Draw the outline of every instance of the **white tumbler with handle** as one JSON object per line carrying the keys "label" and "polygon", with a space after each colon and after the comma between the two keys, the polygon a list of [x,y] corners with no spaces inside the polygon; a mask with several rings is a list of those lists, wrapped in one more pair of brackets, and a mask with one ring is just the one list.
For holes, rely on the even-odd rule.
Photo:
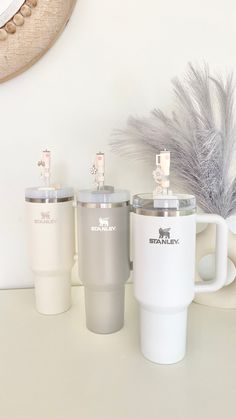
{"label": "white tumbler with handle", "polygon": [[[172,195],[165,193],[135,195],[133,199],[133,265],[134,287],[135,296],[140,305],[140,325],[141,349],[144,356],[151,361],[162,364],[173,364],[184,358],[186,352],[187,308],[193,300],[195,293],[204,292],[213,292],[221,288],[225,284],[227,272],[227,225],[222,217],[212,214],[205,214],[197,215],[195,197],[190,195]],[[209,282],[195,283],[195,257],[196,223],[212,223],[216,225],[216,278]]]}
{"label": "white tumbler with handle", "polygon": [[[49,179],[44,180],[45,186],[26,189],[25,193],[26,209],[26,219],[30,258],[30,264],[34,277],[36,304],[36,308],[40,313],[49,315],[54,314],[58,314],[67,311],[71,305],[71,272],[74,264],[75,248],[75,226],[74,203],[74,192],[72,188],[63,188],[50,186]],[[48,150],[43,153],[43,171],[44,177],[47,164],[47,156]]]}

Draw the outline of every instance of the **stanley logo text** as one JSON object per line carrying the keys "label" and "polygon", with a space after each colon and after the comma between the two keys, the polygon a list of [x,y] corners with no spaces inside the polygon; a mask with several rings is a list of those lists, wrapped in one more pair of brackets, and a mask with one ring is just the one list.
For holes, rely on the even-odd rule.
{"label": "stanley logo text", "polygon": [[150,244],[156,244],[165,245],[163,244],[171,245],[175,245],[179,244],[179,239],[177,239],[171,238],[170,231],[171,230],[170,228],[166,228],[164,229],[160,228],[159,231],[159,238],[150,238],[149,241]]}
{"label": "stanley logo text", "polygon": [[116,226],[110,226],[109,223],[109,218],[101,218],[100,216],[99,221],[99,225],[97,226],[93,226],[91,227],[91,231],[95,232],[111,232],[116,231]]}
{"label": "stanley logo text", "polygon": [[39,219],[35,219],[34,222],[36,224],[55,224],[56,222],[56,220],[51,218],[50,212],[48,211],[46,212],[41,212],[40,214],[41,218]]}

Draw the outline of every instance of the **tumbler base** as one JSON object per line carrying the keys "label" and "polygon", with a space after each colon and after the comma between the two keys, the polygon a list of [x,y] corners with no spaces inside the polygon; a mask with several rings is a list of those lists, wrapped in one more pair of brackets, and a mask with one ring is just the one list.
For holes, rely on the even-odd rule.
{"label": "tumbler base", "polygon": [[43,275],[35,275],[35,286],[36,308],[39,313],[47,315],[54,315],[62,313],[68,310],[71,306],[71,277],[70,273],[66,274],[65,273],[62,275],[49,276]]}
{"label": "tumbler base", "polygon": [[123,327],[124,323],[124,300],[125,288],[123,284],[121,287],[115,290],[106,291],[102,290],[93,290],[89,288],[85,287],[85,298],[86,320],[86,325],[89,330],[95,333],[102,334],[106,334],[113,333],[119,330]]}
{"label": "tumbler base", "polygon": [[184,358],[186,350],[186,338],[187,316],[187,308],[174,311],[151,311],[141,306],[140,310],[141,338],[141,350],[145,358],[153,362],[161,364],[171,364],[179,362]]}

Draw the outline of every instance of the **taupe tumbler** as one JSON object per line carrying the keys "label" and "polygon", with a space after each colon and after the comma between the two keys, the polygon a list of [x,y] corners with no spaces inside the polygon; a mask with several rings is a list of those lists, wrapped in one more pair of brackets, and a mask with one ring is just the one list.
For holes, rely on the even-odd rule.
{"label": "taupe tumbler", "polygon": [[86,324],[88,329],[96,333],[112,333],[122,329],[124,322],[124,296],[125,292],[124,285],[130,274],[130,234],[129,229],[130,196],[128,191],[116,190],[112,188],[93,191],[80,191],[78,195],[78,237],[79,259],[79,274],[85,288],[85,296]]}

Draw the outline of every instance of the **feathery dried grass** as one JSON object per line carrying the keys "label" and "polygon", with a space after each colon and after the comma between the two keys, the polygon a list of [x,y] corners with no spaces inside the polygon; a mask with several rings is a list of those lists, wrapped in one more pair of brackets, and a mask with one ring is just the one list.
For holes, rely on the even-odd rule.
{"label": "feathery dried grass", "polygon": [[230,170],[232,166],[235,144],[235,126],[233,117],[234,109],[234,94],[233,77],[231,73],[224,81],[220,76],[215,78],[211,76],[207,65],[202,69],[196,68],[190,63],[183,83],[177,78],[173,80],[173,85],[176,102],[176,108],[171,117],[169,117],[159,109],[153,110],[149,116],[145,118],[129,117],[126,129],[115,133],[111,142],[112,151],[120,155],[147,161],[153,164],[155,154],[165,148],[171,152],[171,173],[176,185],[184,191],[195,195],[199,206],[203,211],[220,214],[225,218],[236,212],[236,179],[230,178]]}

